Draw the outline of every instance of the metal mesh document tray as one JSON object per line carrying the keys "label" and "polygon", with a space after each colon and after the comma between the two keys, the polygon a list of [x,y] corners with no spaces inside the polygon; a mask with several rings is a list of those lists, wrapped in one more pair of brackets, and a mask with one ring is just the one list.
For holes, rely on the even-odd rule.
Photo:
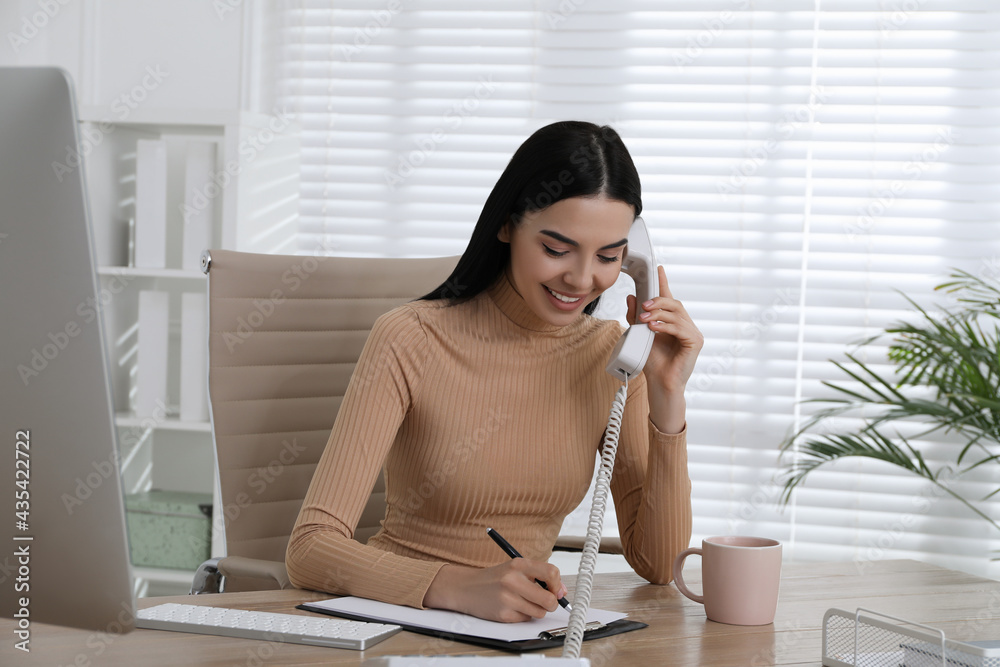
{"label": "metal mesh document tray", "polygon": [[822,664],[826,667],[1000,667],[1000,642],[964,642],[947,639],[943,631],[931,627],[862,608],[853,613],[832,607],[825,613],[823,625],[823,649]]}

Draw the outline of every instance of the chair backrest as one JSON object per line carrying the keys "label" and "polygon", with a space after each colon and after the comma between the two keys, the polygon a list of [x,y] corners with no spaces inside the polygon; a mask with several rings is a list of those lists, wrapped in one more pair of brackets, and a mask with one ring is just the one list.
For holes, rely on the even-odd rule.
{"label": "chair backrest", "polygon": [[[270,255],[212,249],[207,269],[209,276],[209,394],[222,504],[228,555],[283,562],[288,539],[316,465],[324,449],[353,370],[375,319],[389,310],[426,293],[443,282],[457,263],[457,257],[388,259]],[[385,511],[384,487],[381,476],[354,536],[364,542],[377,531]]]}

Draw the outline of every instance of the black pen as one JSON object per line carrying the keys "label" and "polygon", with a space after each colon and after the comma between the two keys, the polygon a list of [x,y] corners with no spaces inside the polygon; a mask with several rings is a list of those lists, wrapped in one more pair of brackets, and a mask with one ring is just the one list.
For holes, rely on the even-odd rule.
{"label": "black pen", "polygon": [[[512,558],[522,558],[521,554],[501,536],[498,532],[491,528],[487,528],[487,533],[500,547],[506,554]],[[566,598],[562,597],[557,602],[568,611],[572,611],[572,607]],[[546,583],[535,578],[536,583],[546,590],[548,590]]]}

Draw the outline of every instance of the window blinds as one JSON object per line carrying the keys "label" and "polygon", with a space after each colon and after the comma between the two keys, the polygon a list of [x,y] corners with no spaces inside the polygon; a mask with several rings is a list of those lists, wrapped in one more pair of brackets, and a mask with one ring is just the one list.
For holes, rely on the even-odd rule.
{"label": "window blinds", "polygon": [[[955,266],[985,277],[1000,278],[1000,132],[995,125],[1000,97],[1000,14],[988,0],[687,0],[511,0],[469,3],[456,0],[297,0],[286,4],[278,29],[285,47],[279,68],[283,102],[296,109],[303,129],[300,251],[373,256],[449,255],[463,251],[486,196],[516,147],[535,129],[557,119],[581,119],[614,125],[628,144],[643,180],[645,217],[676,296],[682,299],[707,338],[689,388],[689,444],[696,537],[729,533],[769,535],[785,542],[787,554],[799,559],[854,560],[859,569],[880,558],[911,557],[984,574],[996,574],[989,558],[1000,534],[967,509],[885,464],[850,460],[814,473],[785,509],[778,509],[777,444],[809,414],[802,400],[830,393],[820,382],[841,379],[829,359],[842,359],[850,344],[911,313],[898,289],[929,306],[933,288]],[[998,477],[985,471],[957,490],[973,499],[991,491]],[[931,460],[954,460],[954,443],[925,443]],[[605,299],[604,316],[621,317],[623,297]],[[872,346],[867,360],[884,369],[884,348]],[[1000,517],[995,504],[983,510]]]}

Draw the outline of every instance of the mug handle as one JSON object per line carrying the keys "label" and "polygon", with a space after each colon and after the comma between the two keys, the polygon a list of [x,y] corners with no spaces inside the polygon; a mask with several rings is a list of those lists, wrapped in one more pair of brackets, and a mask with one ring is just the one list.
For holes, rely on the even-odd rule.
{"label": "mug handle", "polygon": [[674,562],[672,570],[674,581],[679,591],[688,598],[700,604],[704,604],[704,599],[703,595],[695,595],[685,584],[682,577],[682,571],[684,562],[688,556],[693,555],[703,556],[703,550],[700,548],[689,548],[678,555]]}

